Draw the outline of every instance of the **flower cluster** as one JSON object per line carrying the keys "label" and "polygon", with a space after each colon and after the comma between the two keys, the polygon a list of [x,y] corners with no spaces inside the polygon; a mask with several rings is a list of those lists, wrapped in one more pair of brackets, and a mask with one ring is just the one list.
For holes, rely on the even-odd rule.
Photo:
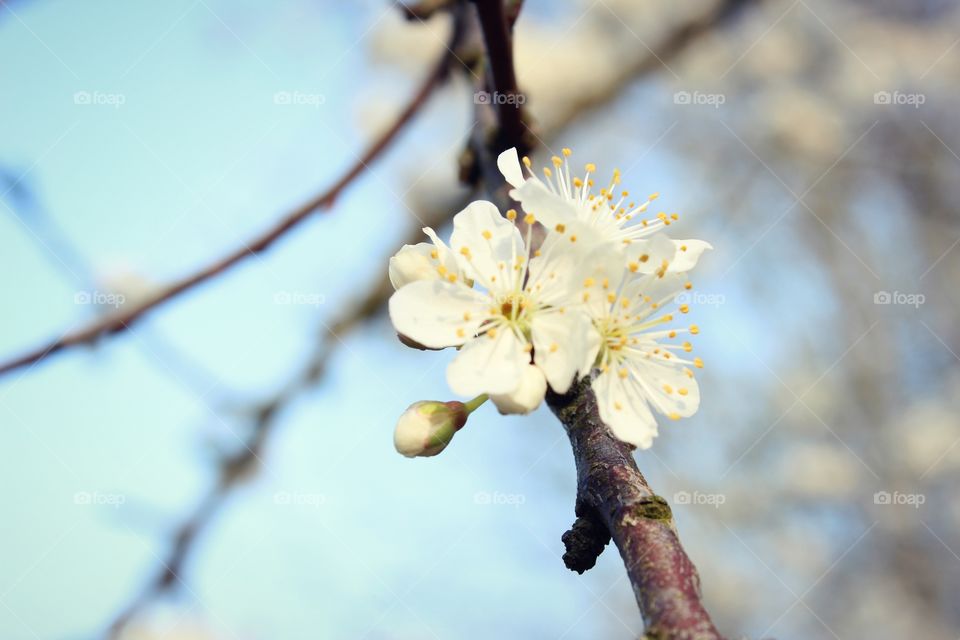
{"label": "flower cluster", "polygon": [[[673,322],[690,309],[675,298],[692,287],[686,275],[710,244],[700,240],[672,240],[664,231],[677,219],[676,214],[646,214],[657,194],[639,203],[631,201],[628,192],[619,190],[619,171],[598,192],[595,187],[596,165],[587,164],[582,178],[571,173],[569,148],[537,177],[531,169],[531,162],[510,149],[499,156],[498,165],[523,213],[511,209],[503,214],[491,202],[475,201],[455,216],[449,246],[430,228],[423,229],[431,242],[404,246],[390,261],[390,278],[396,290],[389,302],[390,317],[397,332],[407,341],[429,349],[459,348],[447,371],[448,384],[457,395],[490,397],[502,413],[528,413],[540,405],[548,387],[565,394],[577,378],[590,377],[602,419],[619,439],[647,449],[658,432],[654,412],[676,419],[694,414],[699,406],[699,391],[692,369],[702,367],[700,359],[687,356],[693,345],[683,337],[698,333],[696,325],[675,326]],[[525,223],[521,234],[518,217]],[[535,248],[533,238],[543,238]]]}

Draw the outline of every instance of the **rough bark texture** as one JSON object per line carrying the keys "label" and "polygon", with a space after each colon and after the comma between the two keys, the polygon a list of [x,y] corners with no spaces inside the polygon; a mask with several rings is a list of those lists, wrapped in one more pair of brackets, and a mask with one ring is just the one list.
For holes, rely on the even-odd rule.
{"label": "rough bark texture", "polygon": [[562,537],[568,548],[564,560],[571,569],[581,572],[591,567],[611,536],[621,554],[645,623],[645,639],[722,640],[701,602],[700,581],[695,567],[683,549],[677,534],[669,504],[652,491],[637,466],[632,454],[632,447],[615,439],[599,416],[595,398],[588,381],[580,381],[565,395],[550,393],[548,399],[549,406],[565,427],[573,448],[578,478],[577,523]]}

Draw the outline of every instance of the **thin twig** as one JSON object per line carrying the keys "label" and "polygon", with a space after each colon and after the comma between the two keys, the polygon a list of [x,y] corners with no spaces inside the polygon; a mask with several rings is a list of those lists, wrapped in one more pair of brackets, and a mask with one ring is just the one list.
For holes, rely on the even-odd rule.
{"label": "thin twig", "polygon": [[[339,195],[375,161],[422,108],[432,93],[446,77],[452,64],[456,59],[451,46],[447,46],[437,63],[393,123],[335,183],[322,193],[293,210],[273,226],[241,247],[213,262],[200,270],[164,287],[143,302],[129,308],[120,310],[77,330],[71,331],[24,354],[0,365],[0,375],[31,365],[65,349],[94,342],[99,337],[124,331],[149,312],[186,291],[223,273],[246,258],[263,252],[318,210],[331,207]],[[456,33],[451,38],[452,43],[460,35]]]}

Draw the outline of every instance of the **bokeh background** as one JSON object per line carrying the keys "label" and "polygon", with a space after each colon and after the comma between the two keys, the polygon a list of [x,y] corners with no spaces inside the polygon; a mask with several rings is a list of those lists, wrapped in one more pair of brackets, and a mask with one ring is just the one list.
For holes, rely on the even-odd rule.
{"label": "bokeh background", "polygon": [[[694,277],[703,404],[695,418],[664,425],[654,448],[636,455],[652,486],[672,502],[682,540],[701,573],[707,607],[730,637],[955,639],[960,635],[960,418],[958,275],[960,11],[954,0],[738,1],[528,0],[516,28],[518,76],[544,147],[573,146],[576,160],[624,171],[624,185],[637,193],[661,191],[660,205],[681,214],[678,233],[714,243]],[[123,638],[633,638],[643,630],[618,554],[608,548],[596,568],[580,577],[562,567],[560,535],[572,521],[575,482],[569,444],[549,411],[505,419],[486,406],[440,457],[406,460],[392,450],[393,421],[413,400],[448,397],[443,372],[451,354],[412,352],[399,344],[382,313],[347,326],[340,322],[383,279],[387,258],[422,220],[444,220],[470,192],[457,184],[457,157],[475,123],[471,82],[458,73],[381,160],[326,211],[270,250],[159,309],[133,329],[0,378],[0,638],[99,638],[129,610]],[[163,2],[8,0],[0,3],[0,350],[4,358],[98,318],[244,243],[344,170],[386,125],[444,47],[449,19],[406,22],[390,2],[174,0]],[[152,591],[187,530],[189,546],[166,589]]]}

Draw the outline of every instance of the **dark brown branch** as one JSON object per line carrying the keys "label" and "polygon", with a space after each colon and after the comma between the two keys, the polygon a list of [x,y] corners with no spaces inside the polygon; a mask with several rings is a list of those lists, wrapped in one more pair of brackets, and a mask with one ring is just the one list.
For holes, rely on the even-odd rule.
{"label": "dark brown branch", "polygon": [[716,640],[722,639],[702,604],[698,572],[680,544],[669,504],[651,489],[636,465],[631,447],[617,440],[599,417],[595,398],[588,381],[581,381],[566,395],[548,394],[548,404],[563,424],[571,441],[578,475],[578,521],[564,539],[579,537],[577,560],[595,561],[597,555],[589,553],[605,544],[604,533],[608,532],[619,549],[645,623],[645,639]]}
{"label": "dark brown branch", "polygon": [[499,151],[514,146],[523,154],[530,145],[527,139],[522,106],[524,100],[519,91],[515,74],[511,31],[513,22],[518,15],[519,7],[515,7],[509,17],[504,10],[503,0],[474,0],[487,53],[487,60],[490,72],[488,82],[491,94],[498,94],[500,98],[493,103],[497,112],[498,128],[495,144]]}
{"label": "dark brown branch", "polygon": [[166,286],[141,303],[126,309],[122,309],[78,330],[69,332],[62,336],[0,365],[0,375],[30,365],[68,348],[92,343],[100,337],[124,331],[149,312],[188,290],[225,272],[246,258],[263,252],[318,210],[331,207],[339,195],[380,156],[421,109],[429,97],[445,78],[456,57],[453,52],[460,34],[456,27],[450,42],[439,60],[392,124],[337,181],[322,193],[293,210],[273,226],[247,243],[196,272]]}

